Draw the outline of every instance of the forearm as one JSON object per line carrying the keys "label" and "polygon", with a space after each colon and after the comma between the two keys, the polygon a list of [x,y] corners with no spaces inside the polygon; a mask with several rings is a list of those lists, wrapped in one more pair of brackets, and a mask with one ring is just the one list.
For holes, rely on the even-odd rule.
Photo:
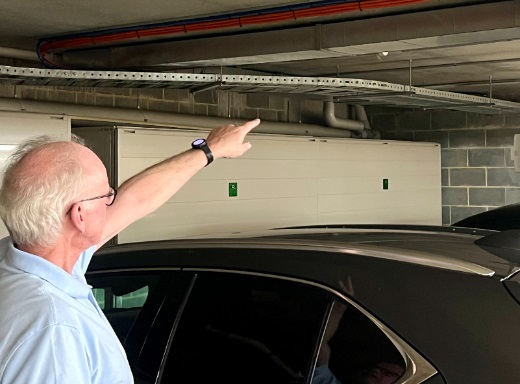
{"label": "forearm", "polygon": [[138,220],[157,209],[168,200],[191,178],[207,164],[206,155],[200,150],[190,149],[154,165],[125,181],[118,189],[117,200],[107,210],[107,216],[104,234],[98,247],[120,232],[130,224]]}
{"label": "forearm", "polygon": [[202,151],[190,149],[154,165],[127,180],[119,187],[117,199],[116,203],[120,203],[132,208],[138,217],[133,219],[136,220],[147,214],[152,212],[166,202],[183,186],[206,165],[206,156]]}

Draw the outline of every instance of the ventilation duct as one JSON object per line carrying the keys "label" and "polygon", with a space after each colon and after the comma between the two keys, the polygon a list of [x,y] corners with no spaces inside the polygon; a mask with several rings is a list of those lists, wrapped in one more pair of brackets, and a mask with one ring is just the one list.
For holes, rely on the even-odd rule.
{"label": "ventilation duct", "polygon": [[179,37],[218,33],[262,28],[267,29],[296,22],[303,23],[310,19],[344,16],[348,14],[353,15],[360,15],[369,12],[396,12],[397,8],[403,12],[432,0],[322,0],[310,3],[308,1],[291,5],[271,7],[258,10],[244,11],[186,20],[181,20],[145,25],[111,29],[42,39],[38,44],[37,51],[42,63],[49,67],[62,67],[61,56],[62,52],[104,47],[122,46],[156,40],[178,39]]}
{"label": "ventilation duct", "polygon": [[353,109],[356,120],[350,119],[342,119],[335,116],[335,104],[331,101],[325,101],[323,107],[323,113],[325,122],[328,127],[347,130],[353,132],[355,137],[366,138],[380,138],[380,133],[376,131],[372,131],[370,125],[364,106],[360,105],[354,105],[352,109]]}
{"label": "ventilation duct", "polygon": [[33,62],[39,62],[40,60],[36,52],[33,51],[17,49],[5,47],[0,47],[0,57],[10,58],[15,59],[25,60]]}

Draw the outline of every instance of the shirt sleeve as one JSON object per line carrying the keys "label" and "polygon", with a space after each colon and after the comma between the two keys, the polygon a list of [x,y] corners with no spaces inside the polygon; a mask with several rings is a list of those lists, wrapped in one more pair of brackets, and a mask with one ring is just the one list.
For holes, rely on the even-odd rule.
{"label": "shirt sleeve", "polygon": [[87,351],[77,329],[68,326],[58,325],[52,325],[24,340],[17,348],[9,359],[2,374],[0,369],[0,382],[12,384],[61,384],[66,383],[91,384],[92,369]]}
{"label": "shirt sleeve", "polygon": [[328,365],[324,364],[324,365],[317,366],[314,372],[313,378],[311,383],[314,384],[341,384],[341,382],[337,379],[329,368]]}

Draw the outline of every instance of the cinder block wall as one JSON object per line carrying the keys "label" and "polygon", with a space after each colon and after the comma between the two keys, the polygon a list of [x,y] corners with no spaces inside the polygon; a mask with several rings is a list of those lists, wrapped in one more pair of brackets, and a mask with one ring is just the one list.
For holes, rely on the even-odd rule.
{"label": "cinder block wall", "polygon": [[380,130],[383,138],[388,139],[437,142],[441,144],[443,224],[451,224],[471,215],[505,205],[520,202],[520,173],[515,172],[514,164],[511,158],[511,151],[515,134],[520,134],[520,115],[486,115],[464,112],[440,110],[400,110],[384,108],[370,108],[368,111],[374,128]]}
{"label": "cinder block wall", "polygon": [[[443,224],[451,224],[473,214],[520,201],[520,174],[515,172],[511,156],[514,134],[520,133],[520,115],[488,115],[442,110],[424,110],[366,107],[373,129],[381,131],[383,139],[439,142],[442,148]],[[322,111],[322,101],[263,94],[241,94],[218,91],[209,91],[193,94],[186,90],[168,89],[124,89],[60,87],[35,87],[0,84],[0,97],[4,97],[117,108],[124,108],[240,119],[260,118],[267,121],[298,123],[323,124]],[[340,118],[347,117],[348,106],[340,103],[336,108],[336,115]]]}

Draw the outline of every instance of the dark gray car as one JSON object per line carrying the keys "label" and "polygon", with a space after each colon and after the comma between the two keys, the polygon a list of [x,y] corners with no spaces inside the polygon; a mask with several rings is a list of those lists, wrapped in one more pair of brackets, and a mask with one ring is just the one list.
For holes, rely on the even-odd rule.
{"label": "dark gray car", "polygon": [[[319,383],[324,352],[330,352],[326,360],[329,372],[340,383],[506,384],[519,382],[520,354],[520,269],[512,233],[467,228],[423,226],[318,226],[272,230],[253,234],[237,234],[227,237],[149,242],[119,245],[100,250],[92,261],[87,277],[101,306],[125,348],[137,383]],[[507,250],[502,247],[502,238],[506,238]]]}

